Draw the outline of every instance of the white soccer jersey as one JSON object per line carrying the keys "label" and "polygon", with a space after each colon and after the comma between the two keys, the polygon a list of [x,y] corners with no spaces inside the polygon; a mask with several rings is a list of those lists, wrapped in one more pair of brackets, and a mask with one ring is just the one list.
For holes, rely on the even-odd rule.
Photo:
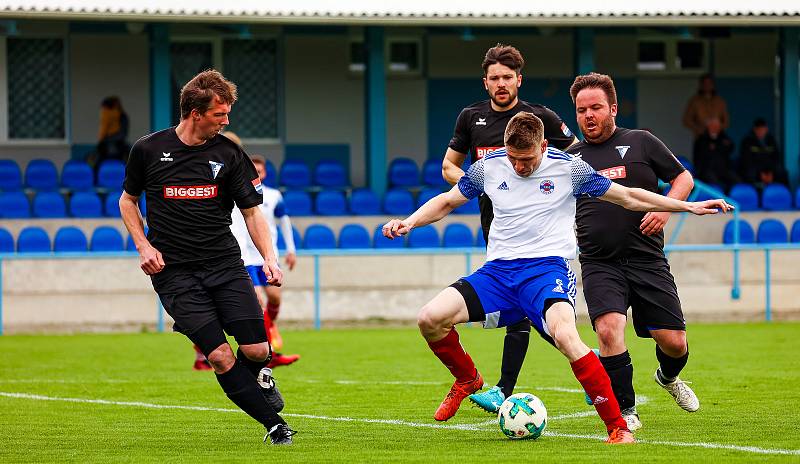
{"label": "white soccer jersey", "polygon": [[[284,204],[282,194],[278,190],[264,186],[262,186],[263,203],[259,207],[264,215],[270,229],[275,255],[279,256],[277,245],[277,233],[276,218],[281,221],[281,228],[288,253],[295,253],[295,247],[291,223]],[[246,226],[243,216],[238,208],[233,208],[231,215],[232,222],[231,230],[239,245],[245,266],[263,266],[264,262],[263,258],[253,243]]]}
{"label": "white soccer jersey", "polygon": [[517,174],[506,154],[506,149],[502,148],[491,153],[473,164],[459,181],[458,186],[462,194],[471,199],[484,192],[492,201],[494,216],[490,229],[486,260],[502,260],[556,256],[574,260],[577,248],[574,227],[576,207],[576,197],[586,194],[595,197],[603,195],[610,187],[611,181],[599,174],[581,159],[549,147],[538,168],[528,177],[522,177]]}

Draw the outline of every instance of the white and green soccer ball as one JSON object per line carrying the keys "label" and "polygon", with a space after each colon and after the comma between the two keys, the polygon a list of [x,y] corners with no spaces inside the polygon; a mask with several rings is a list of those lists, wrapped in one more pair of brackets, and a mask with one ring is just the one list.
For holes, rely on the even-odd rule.
{"label": "white and green soccer ball", "polygon": [[508,437],[512,439],[535,439],[539,437],[545,429],[547,424],[547,411],[542,401],[537,397],[529,393],[518,393],[510,396],[503,402],[499,409],[498,416],[499,425],[502,432]]}

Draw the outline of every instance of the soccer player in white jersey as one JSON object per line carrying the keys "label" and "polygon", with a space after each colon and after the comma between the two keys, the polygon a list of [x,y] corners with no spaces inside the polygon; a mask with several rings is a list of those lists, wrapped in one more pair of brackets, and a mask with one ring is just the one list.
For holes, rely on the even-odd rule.
{"label": "soccer player in white jersey", "polygon": [[[281,301],[281,287],[269,286],[263,271],[263,259],[250,238],[245,221],[238,209],[234,208],[231,215],[232,222],[231,229],[238,243],[242,253],[242,259],[254,285],[259,302],[264,310],[264,323],[270,343],[276,351],[268,364],[269,368],[291,364],[299,360],[300,356],[296,354],[285,355],[279,352],[283,344],[282,338],[278,332],[275,320],[279,314]],[[277,246],[277,226],[276,221],[280,221],[281,230],[286,246],[285,262],[290,271],[294,268],[296,261],[296,251],[291,222],[280,191],[262,184],[263,203],[259,207],[267,221],[273,240],[273,247],[276,257],[280,255]],[[261,179],[266,177],[265,161],[263,157],[256,155],[250,157]]]}
{"label": "soccer player in white jersey", "polygon": [[688,211],[700,216],[733,209],[721,199],[690,203],[662,196],[640,189],[630,189],[614,183],[597,173],[581,159],[547,147],[541,120],[531,113],[520,112],[509,121],[504,136],[504,147],[477,161],[451,190],[431,199],[405,220],[393,219],[383,226],[383,234],[390,239],[410,233],[415,228],[435,222],[482,192],[492,200],[494,215],[487,251],[487,261],[481,268],[442,291],[418,312],[418,327],[434,353],[456,378],[455,382],[434,415],[434,419],[442,421],[453,417],[464,398],[483,387],[483,379],[461,344],[454,325],[470,321],[483,321],[486,328],[501,327],[518,322],[526,316],[539,332],[553,339],[557,348],[568,360],[577,379],[593,400],[595,408],[606,425],[609,443],[631,443],[635,441],[622,416],[607,374],[599,360],[580,339],[575,322],[575,279],[567,261],[576,257],[577,246],[573,228],[576,208],[576,196],[588,195],[618,204],[628,209],[644,211]]}

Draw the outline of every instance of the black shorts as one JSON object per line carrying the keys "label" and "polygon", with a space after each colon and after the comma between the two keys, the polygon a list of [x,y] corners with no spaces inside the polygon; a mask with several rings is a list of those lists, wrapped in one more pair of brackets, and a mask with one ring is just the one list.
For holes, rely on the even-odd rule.
{"label": "black shorts", "polygon": [[245,320],[263,320],[263,312],[258,302],[251,279],[239,257],[228,257],[198,262],[168,265],[160,272],[151,276],[153,287],[158,294],[166,311],[175,321],[173,329],[190,337],[200,329],[212,322],[216,322],[228,333],[231,322]]}
{"label": "black shorts", "polygon": [[597,317],[608,312],[616,312],[627,315],[627,308],[631,308],[634,328],[639,337],[650,338],[650,330],[662,329],[685,330],[686,327],[675,282],[666,259],[647,261],[613,260],[598,261],[581,259],[583,289],[593,327]]}

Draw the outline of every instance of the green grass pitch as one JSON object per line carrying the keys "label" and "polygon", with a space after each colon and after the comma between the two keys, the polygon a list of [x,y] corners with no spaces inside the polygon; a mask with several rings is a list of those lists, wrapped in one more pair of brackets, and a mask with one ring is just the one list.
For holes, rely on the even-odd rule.
{"label": "green grass pitch", "polygon": [[[690,362],[681,377],[691,382],[702,403],[699,413],[685,413],[651,379],[656,366],[652,341],[637,339],[628,333],[643,429],[636,434],[640,444],[612,447],[599,441],[604,431],[600,420],[585,403],[565,359],[535,335],[516,391],[532,392],[543,400],[551,417],[545,435],[534,441],[511,441],[502,435],[493,417],[465,402],[456,417],[445,423],[436,423],[431,417],[453,380],[414,329],[361,329],[283,332],[287,352],[301,353],[302,359],[295,365],[276,369],[276,377],[287,402],[286,419],[299,432],[292,447],[273,447],[262,443],[263,429],[226,399],[210,372],[192,372],[193,351],[188,341],[178,334],[136,334],[0,337],[0,462],[267,462],[271,463],[368,462],[591,462],[732,462],[775,461],[800,462],[800,323],[689,325]],[[496,382],[504,331],[460,327],[462,341],[488,382]],[[589,326],[580,326],[585,341],[595,340]]]}

